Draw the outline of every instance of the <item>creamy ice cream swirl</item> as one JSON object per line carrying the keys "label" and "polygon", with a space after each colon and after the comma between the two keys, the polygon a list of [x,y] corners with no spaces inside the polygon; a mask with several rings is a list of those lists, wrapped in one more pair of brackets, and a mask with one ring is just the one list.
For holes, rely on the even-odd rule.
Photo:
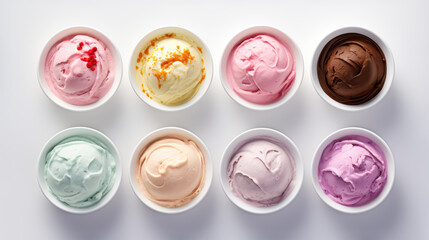
{"label": "creamy ice cream swirl", "polygon": [[287,93],[291,87],[295,79],[296,74],[295,67],[295,61],[294,56],[288,45],[271,36],[262,34],[245,40],[232,50],[228,58],[227,67],[227,73],[228,81],[233,90],[242,98],[250,102],[257,104],[269,104],[277,101]]}
{"label": "creamy ice cream swirl", "polygon": [[271,139],[254,139],[243,145],[233,156],[228,166],[227,172],[229,181],[230,188],[233,194],[247,203],[259,207],[267,207],[278,203],[284,199],[292,190],[295,182],[295,163],[288,150],[275,140]]}
{"label": "creamy ice cream swirl", "polygon": [[334,141],[327,146],[324,150],[321,157],[318,169],[318,175],[319,183],[323,191],[334,201],[347,206],[360,206],[369,203],[377,197],[383,189],[387,180],[387,171],[386,160],[384,154],[378,145],[366,137],[354,135],[350,135]]}
{"label": "creamy ice cream swirl", "polygon": [[383,51],[380,48],[373,40],[363,35],[354,33],[348,33],[336,37],[329,42],[323,49],[318,60],[317,71],[320,84],[325,93],[336,101],[344,104],[353,105],[361,104],[367,102],[376,96],[381,90],[384,84],[386,76],[386,62]]}
{"label": "creamy ice cream swirl", "polygon": [[[60,99],[68,103],[79,106],[93,104],[105,96],[110,89],[113,83],[115,74],[115,68],[113,56],[109,48],[102,42],[92,37],[84,35],[76,35],[62,40],[57,43],[52,47],[47,56],[44,71],[46,81],[51,91]],[[90,56],[93,56],[93,63],[89,62]]]}
{"label": "creamy ice cream swirl", "polygon": [[136,74],[137,82],[144,94],[151,99],[162,104],[172,106],[180,105],[192,99],[197,93],[206,75],[203,53],[202,49],[191,39],[182,35],[173,33],[169,33],[153,39],[140,51],[136,66]]}
{"label": "creamy ice cream swirl", "polygon": [[136,170],[136,179],[140,189],[147,198],[153,202],[163,207],[174,208],[182,206],[188,203],[198,195],[204,186],[205,180],[206,169],[204,157],[198,146],[192,141],[180,136],[168,136],[157,140],[150,144],[142,152]]}
{"label": "creamy ice cream swirl", "polygon": [[49,151],[45,159],[44,178],[52,194],[60,201],[69,206],[79,208],[83,208],[91,206],[100,201],[111,189],[115,181],[116,164],[112,155],[104,144],[94,138],[75,136],[66,139],[57,144],[53,149]]}

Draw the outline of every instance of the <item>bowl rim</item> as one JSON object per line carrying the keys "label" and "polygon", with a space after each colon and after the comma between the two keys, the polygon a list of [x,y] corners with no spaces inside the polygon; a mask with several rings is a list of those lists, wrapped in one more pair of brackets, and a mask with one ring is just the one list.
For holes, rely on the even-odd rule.
{"label": "bowl rim", "polygon": [[[297,146],[293,140],[281,132],[271,128],[259,127],[255,128],[249,129],[235,136],[229,143],[223,152],[219,169],[221,183],[223,191],[227,197],[232,203],[243,211],[258,215],[269,214],[277,212],[283,209],[293,201],[299,193],[302,187],[304,175],[304,165],[299,148]],[[239,147],[242,146],[245,141],[259,137],[268,137],[273,138],[284,145],[284,146],[293,157],[295,164],[295,180],[293,188],[289,194],[279,203],[268,207],[261,207],[253,206],[236,197],[231,191],[226,174],[227,168],[232,156]]]}
{"label": "bowl rim", "polygon": [[[356,214],[366,212],[373,209],[382,203],[388,196],[393,186],[395,175],[395,169],[394,156],[388,144],[377,134],[365,128],[359,127],[345,127],[332,132],[321,141],[313,154],[311,166],[311,177],[313,186],[320,199],[332,208],[340,212],[351,214]],[[342,205],[329,198],[323,191],[318,180],[318,168],[321,155],[326,147],[333,141],[342,137],[348,136],[349,135],[359,135],[368,138],[380,147],[384,154],[385,155],[388,174],[386,183],[381,193],[374,199],[370,202],[364,205],[355,207]]]}
{"label": "bowl rim", "polygon": [[[199,204],[207,195],[211,187],[213,176],[213,162],[208,148],[202,140],[194,133],[186,129],[179,127],[170,126],[156,129],[150,132],[140,139],[134,148],[129,163],[129,182],[136,197],[146,206],[153,211],[165,214],[178,214],[189,211]],[[149,144],[155,140],[168,135],[172,134],[173,131],[177,135],[191,138],[197,145],[203,154],[206,168],[205,183],[200,193],[188,203],[182,206],[175,208],[169,208],[158,205],[147,198],[141,191],[136,181],[136,165],[141,151]]]}
{"label": "bowl rim", "polygon": [[[108,204],[115,196],[119,188],[122,177],[122,167],[120,153],[116,146],[111,139],[101,132],[93,128],[79,126],[77,127],[72,127],[64,129],[56,133],[45,143],[40,152],[37,164],[37,179],[39,187],[46,199],[57,208],[69,213],[76,214],[88,214],[99,210]],[[108,147],[115,160],[116,165],[115,176],[115,182],[107,194],[98,202],[91,206],[83,208],[78,208],[67,205],[59,200],[53,195],[52,195],[48,186],[44,178],[44,169],[45,163],[44,163],[46,154],[58,143],[67,138],[78,134],[96,138]]]}
{"label": "bowl rim", "polygon": [[[197,35],[193,32],[185,28],[176,26],[166,26],[164,27],[156,28],[144,35],[137,43],[133,49],[132,53],[130,57],[129,71],[129,81],[133,90],[138,97],[144,102],[148,105],[156,109],[168,112],[172,112],[179,111],[186,109],[194,105],[201,100],[208,90],[210,88],[213,77],[213,68],[214,70],[213,59],[211,53],[208,47],[204,41]],[[167,32],[173,32],[175,31],[184,32],[184,35],[199,44],[203,51],[204,63],[205,64],[206,76],[200,88],[195,96],[194,96],[186,102],[179,105],[173,106],[164,105],[154,101],[150,99],[145,95],[141,93],[141,89],[136,82],[135,69],[135,65],[134,63],[137,58],[138,53],[141,49],[140,45],[144,45],[146,42],[150,41],[151,35],[161,35]]]}
{"label": "bowl rim", "polygon": [[[395,74],[395,63],[393,55],[390,49],[384,40],[377,35],[372,31],[362,27],[354,26],[345,27],[339,28],[325,35],[316,47],[313,53],[311,61],[310,77],[313,86],[319,96],[328,104],[338,109],[348,111],[359,111],[368,109],[374,106],[378,103],[382,101],[389,91],[393,82]],[[357,33],[365,36],[373,40],[380,48],[385,56],[386,64],[386,75],[384,84],[380,92],[370,100],[364,103],[356,105],[349,105],[338,102],[334,100],[325,93],[321,87],[320,84],[317,72],[317,65],[320,54],[323,49],[329,41],[336,37],[348,33]]]}
{"label": "bowl rim", "polygon": [[[45,95],[54,103],[64,109],[76,112],[83,112],[92,110],[100,107],[110,100],[114,96],[118,89],[122,80],[123,70],[122,58],[116,46],[104,33],[97,29],[92,27],[81,25],[71,26],[62,29],[53,34],[45,43],[43,48],[39,55],[39,58],[37,68],[37,76],[39,85]],[[78,34],[85,34],[96,38],[104,43],[111,51],[115,64],[115,70],[114,81],[110,89],[104,96],[94,103],[80,106],[71,104],[64,101],[51,92],[50,88],[46,84],[44,69],[46,58],[51,48],[58,42],[68,36],[75,35]]]}
{"label": "bowl rim", "polygon": [[[231,38],[225,46],[220,61],[219,76],[223,87],[228,96],[240,105],[252,110],[263,111],[271,110],[280,107],[291,100],[297,93],[302,83],[305,73],[304,59],[300,48],[296,42],[289,35],[277,28],[261,25],[247,28],[239,32]],[[295,69],[296,75],[291,87],[285,95],[275,102],[268,104],[255,104],[241,98],[231,87],[228,81],[227,74],[227,61],[232,49],[247,38],[257,35],[258,34],[264,34],[275,37],[286,44],[291,50],[293,54],[295,62]]]}

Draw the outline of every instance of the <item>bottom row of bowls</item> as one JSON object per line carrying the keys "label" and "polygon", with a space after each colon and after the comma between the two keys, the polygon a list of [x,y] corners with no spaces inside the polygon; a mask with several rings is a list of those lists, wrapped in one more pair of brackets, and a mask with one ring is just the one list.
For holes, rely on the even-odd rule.
{"label": "bottom row of bowls", "polygon": [[[82,127],[73,127],[62,131],[53,136],[44,146],[39,158],[38,173],[38,181],[42,191],[49,201],[62,210],[73,213],[89,213],[101,208],[111,200],[119,187],[122,171],[118,149],[108,137],[94,129]],[[168,127],[156,130],[143,137],[134,150],[130,164],[130,181],[133,189],[138,198],[151,209],[165,213],[179,213],[190,209],[199,203],[208,192],[213,176],[212,160],[207,147],[199,137],[187,130],[175,127]],[[302,185],[304,170],[299,150],[293,141],[281,132],[266,128],[255,128],[244,132],[233,139],[224,152],[220,166],[220,177],[223,189],[230,200],[241,209],[258,214],[275,212],[287,206],[297,195]],[[311,172],[314,187],[320,198],[331,207],[341,212],[352,213],[364,212],[377,206],[385,199],[393,185],[394,175],[394,162],[392,152],[384,140],[374,133],[362,128],[352,127],[338,130],[327,137],[321,142],[314,154]]]}

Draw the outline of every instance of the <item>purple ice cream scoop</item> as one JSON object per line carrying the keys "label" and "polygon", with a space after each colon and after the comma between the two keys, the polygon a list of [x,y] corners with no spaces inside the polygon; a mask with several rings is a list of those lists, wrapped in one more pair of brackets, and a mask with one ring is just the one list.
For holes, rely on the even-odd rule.
{"label": "purple ice cream scoop", "polygon": [[324,150],[321,157],[318,168],[318,181],[323,191],[334,201],[342,205],[355,207],[364,205],[374,200],[382,192],[387,180],[387,172],[385,155],[377,144],[365,137],[357,135],[350,135],[332,141]]}

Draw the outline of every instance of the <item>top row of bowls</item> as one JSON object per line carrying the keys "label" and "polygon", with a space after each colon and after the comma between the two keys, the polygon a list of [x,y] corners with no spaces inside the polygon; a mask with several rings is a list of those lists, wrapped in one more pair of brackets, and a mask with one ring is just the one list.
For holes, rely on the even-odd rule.
{"label": "top row of bowls", "polygon": [[[118,50],[106,36],[97,30],[86,27],[71,27],[56,33],[46,44],[41,55],[38,68],[39,84],[46,95],[58,105],[68,110],[83,111],[94,109],[108,101],[118,89],[122,75],[122,62]],[[168,111],[182,110],[196,103],[208,91],[213,75],[213,61],[207,46],[193,33],[185,29],[176,27],[167,27],[154,30],[142,38],[135,48],[130,60],[129,73],[130,82],[135,92],[144,102],[157,109]],[[222,55],[220,66],[220,77],[223,87],[230,97],[243,106],[255,110],[269,110],[280,106],[290,100],[297,91],[304,77],[304,62],[300,49],[290,37],[281,31],[271,27],[260,26],[247,29],[239,33],[229,41]],[[332,32],[322,39],[314,52],[310,73],[313,85],[319,95],[328,103],[342,110],[353,111],[366,109],[376,104],[386,95],[392,83],[394,75],[394,60],[389,48],[379,37],[370,31],[359,27],[345,27]]]}

